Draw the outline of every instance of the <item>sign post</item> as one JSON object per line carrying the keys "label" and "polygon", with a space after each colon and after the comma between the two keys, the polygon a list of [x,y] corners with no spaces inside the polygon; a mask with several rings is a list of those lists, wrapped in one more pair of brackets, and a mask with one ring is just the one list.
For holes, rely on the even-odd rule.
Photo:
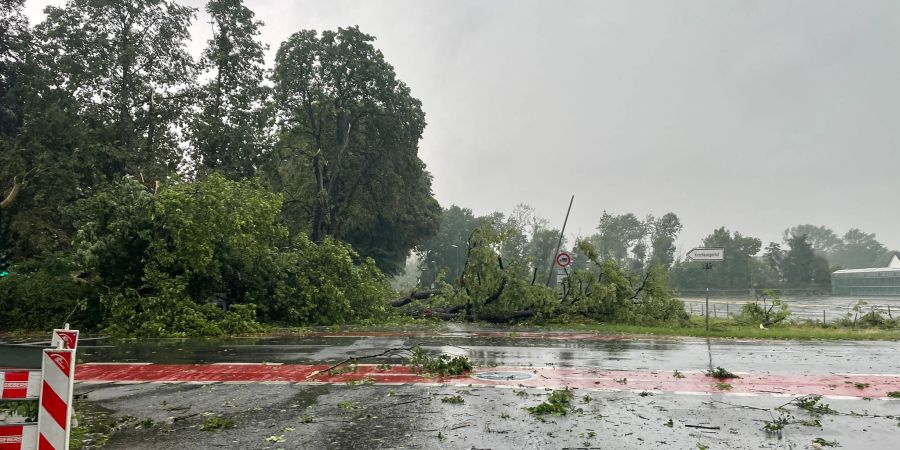
{"label": "sign post", "polygon": [[725,248],[716,247],[714,248],[695,248],[689,251],[686,256],[693,261],[704,261],[704,266],[703,267],[706,274],[706,286],[705,313],[705,327],[706,331],[709,331],[709,274],[713,267],[712,261],[724,261],[725,257]]}

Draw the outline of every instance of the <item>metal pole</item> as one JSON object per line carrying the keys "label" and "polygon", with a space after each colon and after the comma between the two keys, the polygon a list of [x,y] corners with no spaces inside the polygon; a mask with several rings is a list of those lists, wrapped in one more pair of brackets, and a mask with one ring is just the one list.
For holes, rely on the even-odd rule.
{"label": "metal pole", "polygon": [[456,260],[454,270],[455,278],[457,282],[457,287],[459,287],[459,281],[461,274],[461,270],[459,262],[459,246],[455,244],[451,244],[451,247],[455,248],[456,258],[455,257]]}
{"label": "metal pole", "polygon": [[705,316],[705,327],[706,331],[709,331],[709,313],[708,315],[709,310],[708,305],[709,307],[709,288],[707,285],[706,290],[706,304],[705,309],[706,307]]}
{"label": "metal pole", "polygon": [[570,201],[564,221],[563,226],[561,230],[556,251],[552,256],[552,260],[550,263],[546,285],[549,286],[552,277],[553,269],[554,262],[556,257],[559,253],[567,222],[571,209],[574,199],[574,195],[572,195]]}
{"label": "metal pole", "polygon": [[706,287],[705,320],[705,328],[708,333],[709,330],[709,282],[710,284],[709,277],[709,273],[712,267],[712,263],[705,263],[704,267],[706,274]]}

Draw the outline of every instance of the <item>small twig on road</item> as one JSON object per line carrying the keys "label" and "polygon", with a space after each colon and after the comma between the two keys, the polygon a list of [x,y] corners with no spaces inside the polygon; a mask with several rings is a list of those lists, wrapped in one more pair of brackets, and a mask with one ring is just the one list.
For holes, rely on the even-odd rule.
{"label": "small twig on road", "polygon": [[[771,408],[763,408],[747,405],[743,405],[714,400],[707,402],[703,402],[703,404],[712,405],[713,403],[726,405],[731,407],[738,408],[762,411],[771,413],[780,410],[786,406],[794,404],[797,399],[796,397],[790,401],[778,406]],[[832,414],[843,416],[868,417],[869,418],[883,418],[892,419],[896,416],[852,412],[849,413],[833,410]]]}
{"label": "small twig on road", "polygon": [[473,425],[473,423],[469,422],[462,422],[464,423],[457,424],[450,428],[450,430],[455,430],[461,428],[468,427]]}
{"label": "small twig on road", "polygon": [[736,404],[715,400],[702,403],[709,405],[716,404],[720,404],[730,406],[736,408],[749,409],[769,412],[780,409],[793,403],[793,399],[786,403],[776,407],[770,408],[762,408],[753,406]]}
{"label": "small twig on road", "polygon": [[193,413],[195,414],[191,414],[180,416],[170,417],[171,422],[175,422],[184,420],[200,415],[200,413]]}
{"label": "small twig on road", "polygon": [[380,406],[381,409],[385,409],[396,406],[413,403],[424,400],[428,400],[428,397],[421,397],[416,399],[408,401],[389,404],[390,405]]}
{"label": "small twig on road", "polygon": [[684,424],[685,427],[701,429],[708,430],[720,430],[721,428],[722,427],[716,426],[708,426],[700,425],[688,424]]}
{"label": "small twig on road", "polygon": [[191,408],[191,406],[184,406],[180,407],[173,407],[165,408],[166,411],[182,411],[187,410]]}

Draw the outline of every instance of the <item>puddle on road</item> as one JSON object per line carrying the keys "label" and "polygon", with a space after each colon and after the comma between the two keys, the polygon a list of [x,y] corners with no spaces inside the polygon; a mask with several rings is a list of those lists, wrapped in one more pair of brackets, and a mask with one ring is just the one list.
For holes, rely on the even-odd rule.
{"label": "puddle on road", "polygon": [[500,371],[492,371],[490,372],[481,372],[472,375],[472,378],[496,381],[513,381],[528,380],[534,377],[532,374],[524,372]]}

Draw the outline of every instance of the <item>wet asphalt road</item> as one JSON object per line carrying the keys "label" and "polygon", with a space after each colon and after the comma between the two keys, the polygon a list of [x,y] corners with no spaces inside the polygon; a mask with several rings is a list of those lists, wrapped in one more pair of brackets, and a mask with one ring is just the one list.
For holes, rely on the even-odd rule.
{"label": "wet asphalt road", "polygon": [[[228,363],[327,363],[377,353],[389,348],[408,347],[417,344],[430,351],[467,355],[477,366],[541,366],[574,367],[625,370],[705,370],[710,367],[721,366],[733,371],[806,375],[843,374],[900,374],[900,341],[802,341],[604,336],[581,333],[474,332],[453,331],[435,334],[413,333],[342,333],[305,336],[233,338],[225,339],[171,339],[118,341],[107,339],[83,340],[79,346],[78,362]],[[0,366],[39,368],[39,352],[20,346],[0,346]]]}
{"label": "wet asphalt road", "polygon": [[310,364],[336,362],[348,357],[374,354],[389,348],[404,347],[420,344],[428,351],[467,355],[477,366],[538,366],[577,367],[624,370],[705,370],[710,367],[721,366],[733,371],[788,374],[900,374],[900,342],[888,341],[777,341],[681,338],[640,338],[630,337],[608,338],[580,334],[550,333],[532,337],[524,333],[485,336],[454,332],[437,335],[375,336],[358,335],[304,336],[215,340],[156,340],[140,342],[85,342],[79,349],[79,362],[143,362],[166,363],[265,362]]}
{"label": "wet asphalt road", "polygon": [[[533,417],[526,409],[546,400],[549,390],[538,388],[470,386],[462,382],[440,385],[416,384],[393,386],[274,382],[200,384],[159,382],[131,384],[103,383],[76,385],[81,410],[94,410],[136,419],[124,422],[109,440],[108,449],[209,448],[260,449],[479,448],[518,449],[573,448],[634,449],[642,448],[777,449],[824,448],[813,441],[840,443],[842,449],[893,449],[900,440],[900,399],[825,398],[836,414],[813,414],[788,404],[783,411],[775,410],[792,399],[784,396],[716,392],[693,395],[665,392],[644,393],[627,390],[577,389],[572,407],[565,416]],[[714,365],[736,372],[808,375],[841,374],[900,374],[900,343],[887,341],[776,341],[604,336],[582,333],[538,333],[452,329],[439,333],[361,333],[213,340],[157,340],[141,341],[83,340],[79,346],[79,362],[205,363],[228,362],[326,363],[376,353],[391,347],[408,347],[418,343],[430,351],[468,355],[477,366],[545,366],[658,371],[702,371]],[[234,421],[234,428],[201,432],[202,424],[213,414]],[[29,360],[21,348],[0,347],[0,365]],[[787,424],[777,434],[763,431],[764,424],[783,417]],[[462,404],[445,403],[440,400],[459,394]]]}
{"label": "wet asphalt road", "polygon": [[[549,392],[543,389],[508,389],[456,386],[368,386],[271,384],[242,385],[218,384],[194,385],[189,384],[79,385],[77,392],[91,401],[92,407],[114,411],[118,417],[133,416],[110,439],[106,449],[283,449],[548,449],[573,448],[624,449],[816,449],[815,439],[833,442],[845,449],[893,449],[900,436],[896,415],[900,410],[900,400],[827,400],[828,405],[836,414],[814,414],[791,405],[775,410],[791,400],[778,396],[741,397],[722,394],[694,396],[577,390],[567,415],[532,416],[527,409],[547,400]],[[214,414],[233,421],[234,428],[201,432],[202,423]],[[788,422],[781,431],[770,433],[763,430],[765,424],[783,418]],[[460,396],[462,403],[443,402],[453,396]]]}

